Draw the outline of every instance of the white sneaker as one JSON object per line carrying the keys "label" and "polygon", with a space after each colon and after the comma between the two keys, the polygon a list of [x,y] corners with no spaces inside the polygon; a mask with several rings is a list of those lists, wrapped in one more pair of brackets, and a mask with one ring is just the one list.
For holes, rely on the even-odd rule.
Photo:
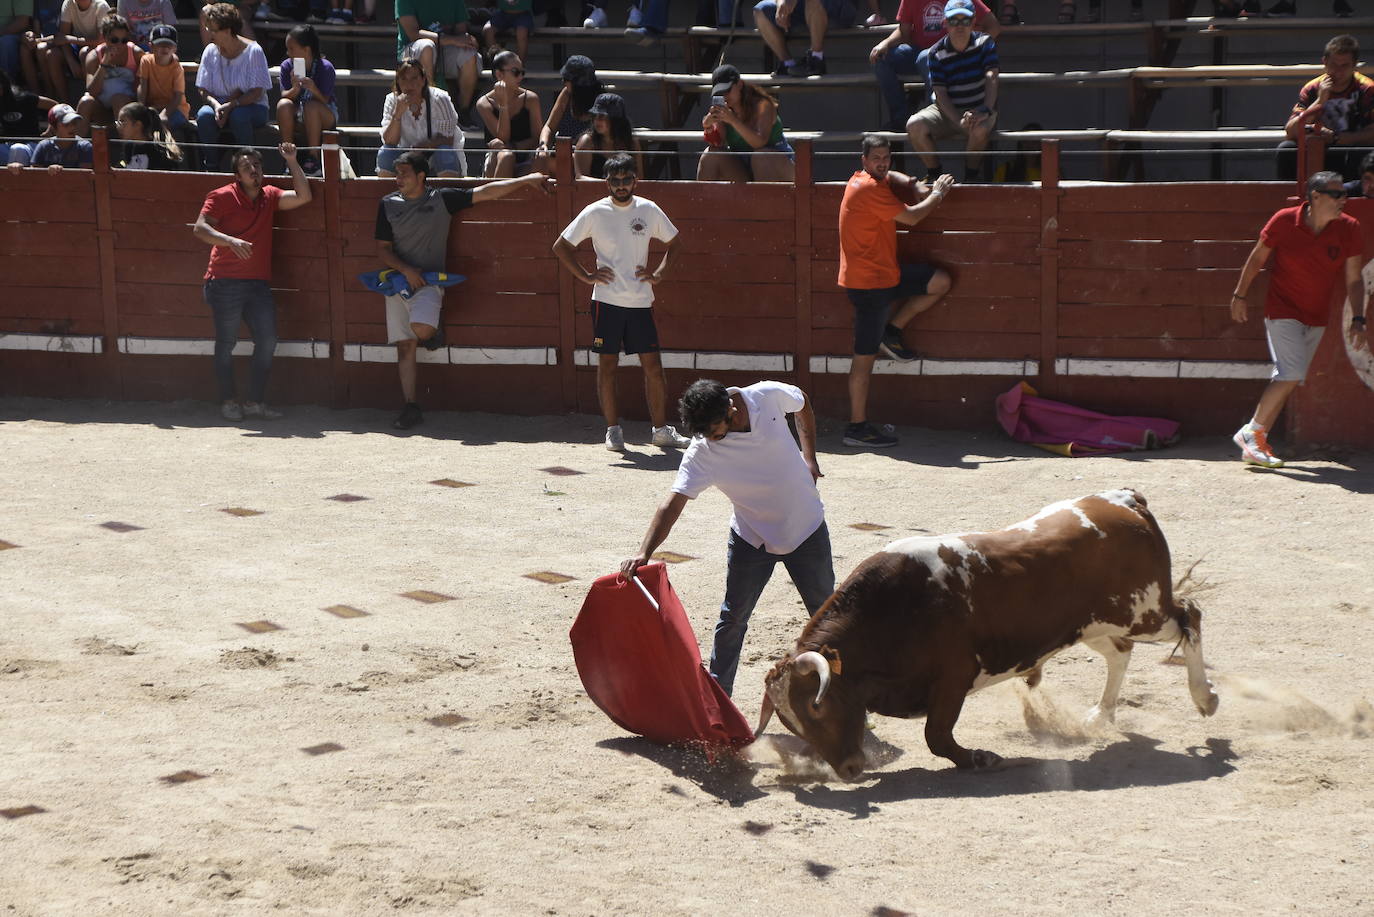
{"label": "white sneaker", "polygon": [[269,20],[269,12],[265,3],[260,3],[256,9],[253,17],[255,20],[264,22]]}
{"label": "white sneaker", "polygon": [[583,23],[583,28],[594,29],[605,28],[608,24],[608,18],[604,9],[600,7],[594,7]]}
{"label": "white sneaker", "polygon": [[221,410],[221,414],[224,419],[232,421],[241,421],[244,417],[244,411],[242,406],[236,401],[227,401],[222,403]]}
{"label": "white sneaker", "polygon": [[608,451],[622,452],[626,451],[625,441],[621,425],[607,427],[605,438],[605,446]]}
{"label": "white sneaker", "polygon": [[1268,444],[1266,431],[1256,428],[1252,422],[1244,425],[1234,434],[1233,440],[1241,449],[1243,458],[1246,463],[1267,468],[1282,468],[1285,463],[1273,454]]}
{"label": "white sneaker", "polygon": [[887,24],[887,20],[882,13],[872,13],[865,21],[865,27],[872,28]]}
{"label": "white sneaker", "polygon": [[690,445],[691,440],[679,434],[673,425],[667,425],[653,428],[651,444],[657,447],[683,449]]}

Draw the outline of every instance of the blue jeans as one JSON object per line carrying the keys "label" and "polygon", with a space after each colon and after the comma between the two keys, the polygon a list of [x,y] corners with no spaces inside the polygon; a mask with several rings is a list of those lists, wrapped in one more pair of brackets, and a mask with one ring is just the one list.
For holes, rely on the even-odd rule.
{"label": "blue jeans", "polygon": [[[236,143],[241,146],[252,146],[255,130],[266,125],[268,121],[268,108],[263,105],[248,105],[234,108],[229,114],[226,126],[222,128],[218,125],[213,107],[207,104],[199,109],[196,117],[199,142],[203,144],[219,144],[221,137],[221,131],[225,130],[232,134]],[[202,156],[203,161],[218,162],[220,158],[220,151],[207,150]]]}
{"label": "blue jeans", "polygon": [[925,85],[925,93],[933,102],[933,93],[929,86],[929,48],[918,51],[910,44],[901,44],[891,50],[871,66],[890,115],[888,130],[904,131],[906,122],[911,115],[903,82],[904,77],[919,76]]}
{"label": "blue jeans", "polygon": [[750,616],[777,563],[784,564],[811,616],[834,592],[834,577],[831,548],[827,524],[823,522],[796,550],[784,555],[772,554],[761,548],[755,548],[731,529],[727,550],[727,570],[726,593],[715,629],[709,670],[727,694],[731,693]]}
{"label": "blue jeans", "polygon": [[19,34],[0,35],[0,70],[3,70],[13,78],[17,79],[21,76],[20,49],[23,37]]}
{"label": "blue jeans", "polygon": [[232,352],[237,342],[241,322],[248,324],[254,343],[248,401],[263,403],[277,339],[274,301],[269,283],[264,280],[242,279],[210,279],[205,282],[203,292],[205,300],[211,308],[215,324],[214,368],[222,401],[235,400],[236,394],[232,357]]}
{"label": "blue jeans", "polygon": [[[441,147],[420,151],[428,153],[431,174],[435,176],[448,172],[463,174],[463,170],[459,163],[457,151],[451,147]],[[405,149],[383,144],[377,155],[376,167],[379,172],[394,172],[395,161]]]}

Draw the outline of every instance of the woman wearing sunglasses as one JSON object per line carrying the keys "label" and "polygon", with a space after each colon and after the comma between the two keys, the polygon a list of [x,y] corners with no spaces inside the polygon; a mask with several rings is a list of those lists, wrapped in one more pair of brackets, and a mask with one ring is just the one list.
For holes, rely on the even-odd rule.
{"label": "woman wearing sunglasses", "polygon": [[530,171],[532,157],[538,141],[536,127],[544,124],[538,95],[521,85],[525,72],[521,58],[512,51],[503,51],[491,61],[495,86],[478,100],[476,107],[483,123],[488,151],[484,168],[484,178],[511,177]]}

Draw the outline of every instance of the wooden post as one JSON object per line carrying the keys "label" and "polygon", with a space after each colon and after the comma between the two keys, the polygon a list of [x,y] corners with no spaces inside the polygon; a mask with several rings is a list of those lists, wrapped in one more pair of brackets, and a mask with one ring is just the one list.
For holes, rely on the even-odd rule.
{"label": "wooden post", "polygon": [[809,364],[812,348],[812,270],[813,250],[812,227],[812,205],[814,188],[813,143],[810,139],[794,141],[795,151],[795,239],[793,251],[796,282],[796,301],[794,360],[795,383],[806,392],[811,383]]}
{"label": "wooden post", "polygon": [[102,360],[105,369],[107,390],[111,398],[124,398],[121,356],[119,350],[119,320],[116,287],[116,268],[115,235],[112,222],[110,151],[106,127],[94,126],[92,130],[95,211],[100,271],[100,291],[103,317]]}
{"label": "wooden post", "polygon": [[1316,134],[1305,134],[1299,146],[1297,157],[1296,180],[1297,185],[1296,194],[1299,199],[1306,200],[1306,183],[1309,176],[1324,167],[1325,145]]}
{"label": "wooden post", "polygon": [[340,138],[339,131],[326,131],[323,136],[323,202],[325,213],[325,245],[328,275],[328,304],[330,335],[330,404],[337,409],[347,407],[349,403],[348,369],[343,355],[346,340],[345,287],[342,258],[344,242],[342,230],[341,195],[342,188]]}
{"label": "wooden post", "polygon": [[[568,411],[579,411],[577,392],[575,357],[576,302],[578,297],[577,282],[560,263],[558,267],[559,285],[558,309],[559,315],[559,339],[558,358],[563,408]],[[554,199],[557,221],[554,234],[560,233],[573,219],[575,181],[572,156],[572,140],[561,136],[556,142],[555,159],[556,192]]]}
{"label": "wooden post", "polygon": [[1040,336],[1038,381],[1043,391],[1052,387],[1056,377],[1055,361],[1058,349],[1058,328],[1057,324],[1059,252],[1058,245],[1059,234],[1060,160],[1059,140],[1047,139],[1042,141],[1041,156],[1040,239],[1039,247],[1041,280],[1040,301]]}

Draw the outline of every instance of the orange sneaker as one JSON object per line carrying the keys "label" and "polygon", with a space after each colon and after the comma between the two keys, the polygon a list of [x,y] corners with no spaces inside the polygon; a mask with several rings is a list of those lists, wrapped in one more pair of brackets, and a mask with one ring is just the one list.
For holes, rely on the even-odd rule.
{"label": "orange sneaker", "polygon": [[1247,423],[1238,430],[1233,437],[1234,442],[1241,448],[1243,459],[1247,463],[1266,468],[1281,468],[1285,464],[1274,455],[1267,442],[1266,431],[1257,427],[1252,423]]}

